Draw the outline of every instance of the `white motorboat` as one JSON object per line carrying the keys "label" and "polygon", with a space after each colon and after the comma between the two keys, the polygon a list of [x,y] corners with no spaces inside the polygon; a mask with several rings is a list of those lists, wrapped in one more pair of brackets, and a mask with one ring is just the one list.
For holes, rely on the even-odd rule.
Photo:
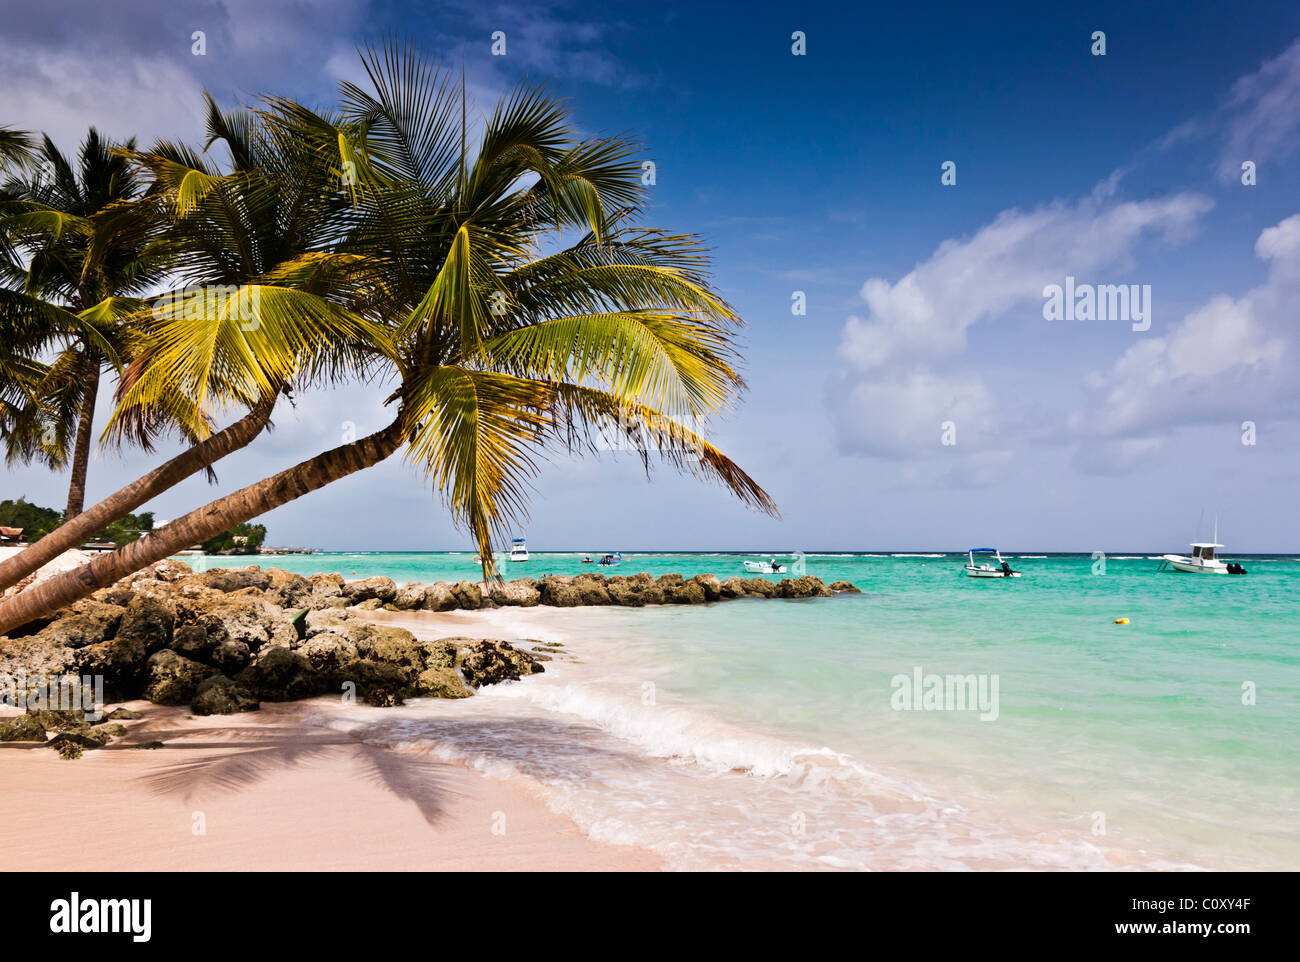
{"label": "white motorboat", "polygon": [[787,569],[786,566],[769,562],[763,562],[745,561],[744,566],[746,570],[752,573],[772,574],[777,573],[786,573]]}
{"label": "white motorboat", "polygon": [[611,567],[621,565],[624,559],[620,552],[613,552],[615,553],[603,555],[596,563],[599,566]]}
{"label": "white motorboat", "polygon": [[[970,577],[983,578],[1021,578],[1021,572],[1014,571],[1007,562],[1003,560],[998,549],[994,548],[968,549],[969,562],[964,568],[965,574]],[[975,553],[992,554],[997,562],[997,566],[987,563],[977,565],[973,556]]]}
{"label": "white motorboat", "polygon": [[512,540],[509,558],[510,562],[525,562],[529,561],[529,554],[525,539],[521,538],[516,538]]}
{"label": "white motorboat", "polygon": [[1178,571],[1205,574],[1228,574],[1229,565],[1218,559],[1215,554],[1217,548],[1224,546],[1216,543],[1191,543],[1192,552],[1190,556],[1167,554],[1161,556],[1169,567]]}
{"label": "white motorboat", "polygon": [[1195,542],[1190,545],[1193,550],[1190,556],[1167,554],[1162,556],[1161,570],[1168,568],[1181,572],[1203,574],[1246,574],[1245,568],[1237,563],[1225,562],[1217,557],[1216,550],[1224,546],[1217,542],[1217,526],[1218,520],[1216,516],[1214,530],[1215,541],[1209,542]]}

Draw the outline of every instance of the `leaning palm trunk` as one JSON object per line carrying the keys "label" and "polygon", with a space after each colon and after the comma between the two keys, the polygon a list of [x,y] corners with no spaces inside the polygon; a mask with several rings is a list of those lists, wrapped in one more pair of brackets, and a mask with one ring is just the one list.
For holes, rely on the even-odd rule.
{"label": "leaning palm trunk", "polygon": [[246,416],[114,493],[17,554],[0,563],[0,592],[8,589],[58,556],[155,497],[228,455],[248,445],[265,428],[275,404],[276,396],[269,396],[258,403]]}
{"label": "leaning palm trunk", "polygon": [[401,415],[390,426],[362,439],[327,451],[295,466],[199,508],[144,537],[79,568],[38,583],[0,604],[0,635],[33,621],[143,568],[344,477],[362,471],[390,457],[403,442],[403,419]]}
{"label": "leaning palm trunk", "polygon": [[93,424],[100,374],[99,356],[92,351],[87,360],[86,380],[77,429],[67,505],[64,516],[64,522],[72,520],[82,513],[84,502]]}

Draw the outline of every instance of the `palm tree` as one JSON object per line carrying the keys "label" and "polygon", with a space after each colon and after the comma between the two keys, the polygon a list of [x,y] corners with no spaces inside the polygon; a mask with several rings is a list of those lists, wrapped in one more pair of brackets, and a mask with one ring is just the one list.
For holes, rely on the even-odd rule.
{"label": "palm tree", "polygon": [[[352,370],[359,359],[350,345],[367,336],[366,322],[347,311],[350,285],[344,283],[354,259],[333,256],[349,204],[339,191],[337,171],[312,148],[272,137],[251,113],[222,112],[208,96],[208,139],[202,154],[181,145],[165,143],[129,155],[149,187],[135,204],[160,225],[154,248],[167,254],[173,287],[127,313],[133,359],[123,373],[117,398],[122,402],[106,433],[110,439],[151,449],[158,435],[171,429],[191,444],[185,451],[112,494],[0,565],[0,590],[9,587],[71,547],[185,479],[250,443],[268,428],[275,404],[306,369],[305,383],[323,371]],[[168,327],[188,313],[206,338],[200,317],[215,321],[226,308],[234,311],[213,342],[183,359],[190,365],[185,378],[172,381],[167,368],[154,362],[157,345],[166,340]],[[245,406],[249,412],[222,430],[211,433],[214,408]],[[226,148],[230,158],[223,170],[208,156],[218,142]],[[182,379],[197,392],[190,396],[177,388]],[[270,358],[275,367],[262,368],[259,358]],[[276,350],[264,351],[266,341],[276,341]]]}
{"label": "palm tree", "polygon": [[[473,152],[466,145],[464,94],[413,52],[391,47],[363,56],[374,93],[344,82],[340,114],[324,117],[288,100],[269,99],[262,114],[284,137],[313,145],[349,174],[342,187],[357,205],[338,254],[359,259],[357,302],[385,332],[359,345],[394,386],[385,403],[396,410],[389,425],[369,437],[337,447],[192,512],[118,551],[32,587],[0,606],[0,632],[11,629],[186,547],[406,450],[408,458],[424,468],[457,522],[473,534],[490,576],[493,539],[526,511],[528,483],[547,451],[576,449],[602,422],[615,424],[643,453],[723,484],[750,505],[775,514],[770,496],[696,429],[728,406],[742,389],[732,337],[740,319],[709,285],[707,255],[696,238],[636,226],[643,195],[637,146],[625,139],[579,137],[564,106],[538,88],[521,88],[498,104]],[[187,397],[203,393],[194,357],[227,333],[228,319],[170,324],[141,384],[176,384]]]}
{"label": "palm tree", "polygon": [[[43,450],[46,421],[40,406],[35,399],[36,388],[48,371],[48,366],[40,361],[35,346],[61,318],[48,316],[52,312],[45,303],[4,286],[2,279],[16,272],[21,257],[5,221],[0,220],[0,325],[4,335],[0,340],[0,441],[4,444],[7,462],[28,461],[45,454],[57,466],[57,452]],[[6,210],[16,198],[12,185],[14,179],[32,163],[35,138],[29,133],[0,125],[0,211]]]}
{"label": "palm tree", "polygon": [[72,519],[82,512],[100,381],[105,366],[120,369],[127,333],[122,319],[139,307],[135,298],[165,277],[166,259],[154,251],[149,221],[142,221],[132,201],[140,194],[140,182],[119,148],[132,148],[131,140],[122,146],[104,139],[92,126],[73,164],[46,135],[22,169],[6,182],[0,214],[5,241],[0,262],[0,285],[7,289],[9,305],[22,299],[44,301],[47,327],[15,342],[28,359],[53,354],[30,398],[31,406],[11,424],[42,436],[12,439],[10,457],[42,456],[56,466],[70,463],[70,479],[65,518]]}
{"label": "palm tree", "polygon": [[0,169],[12,164],[21,165],[28,162],[34,145],[34,139],[30,133],[14,129],[4,125],[0,125]]}

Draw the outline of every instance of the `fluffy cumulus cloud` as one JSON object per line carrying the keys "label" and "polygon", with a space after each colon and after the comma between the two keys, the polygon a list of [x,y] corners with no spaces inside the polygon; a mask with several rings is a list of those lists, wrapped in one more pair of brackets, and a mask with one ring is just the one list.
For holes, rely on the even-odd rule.
{"label": "fluffy cumulus cloud", "polygon": [[969,239],[944,241],[933,255],[895,283],[879,278],[868,279],[860,291],[870,313],[866,320],[853,315],[846,323],[840,351],[855,368],[867,371],[903,362],[929,361],[963,351],[968,328],[981,320],[995,317],[1023,304],[1042,301],[1044,286],[1061,283],[1068,273],[1084,281],[1098,270],[1124,270],[1131,267],[1133,251],[1140,242],[1153,238],[1178,239],[1212,206],[1208,198],[1195,194],[1178,194],[1171,197],[1109,205],[1092,197],[1070,204],[1053,204],[1031,211],[1007,210]]}
{"label": "fluffy cumulus cloud", "polygon": [[1180,426],[1230,419],[1254,420],[1295,414],[1294,370],[1298,347],[1293,308],[1300,295],[1300,213],[1260,233],[1254,252],[1269,265],[1266,282],[1239,297],[1217,295],[1187,315],[1166,336],[1139,341],[1122,354],[1109,370],[1092,374],[1087,381],[1094,403],[1070,416],[1070,430],[1094,443],[1080,452],[1085,461],[1111,465],[1110,451],[1132,456],[1119,459],[1122,464],[1157,449],[1161,436]]}
{"label": "fluffy cumulus cloud", "polygon": [[1119,272],[1131,268],[1135,250],[1143,243],[1175,241],[1186,236],[1212,204],[1205,196],[1188,193],[1141,201],[1113,202],[1111,186],[1073,203],[1053,203],[1030,211],[1006,210],[970,238],[944,241],[932,256],[897,281],[871,278],[860,289],[868,315],[848,317],[839,348],[845,366],[832,393],[832,409],[841,448],[846,452],[903,458],[939,451],[942,421],[954,421],[960,450],[971,453],[996,450],[1006,441],[1006,415],[976,373],[954,368],[954,359],[965,350],[968,330],[975,324],[1042,301],[1044,288],[1071,274],[1081,280],[1094,279],[1099,271]]}

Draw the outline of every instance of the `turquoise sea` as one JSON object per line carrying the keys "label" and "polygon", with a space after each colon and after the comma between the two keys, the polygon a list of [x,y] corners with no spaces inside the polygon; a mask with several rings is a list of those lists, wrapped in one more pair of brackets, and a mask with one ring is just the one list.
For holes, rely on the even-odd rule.
{"label": "turquoise sea", "polygon": [[[547,674],[452,705],[416,702],[387,716],[367,709],[340,721],[383,743],[430,747],[502,777],[527,777],[593,837],[651,847],[678,867],[950,868],[1300,868],[1300,771],[1296,738],[1300,716],[1300,558],[1236,556],[1250,573],[1243,577],[1186,575],[1163,571],[1149,554],[1083,555],[1004,554],[1023,578],[985,581],[963,576],[964,553],[807,554],[806,571],[827,581],[850,580],[864,593],[804,601],[736,601],[696,607],[501,610],[481,617],[483,633],[564,640],[574,659],[549,666]],[[308,574],[336,570],[349,578],[386,574],[399,582],[476,579],[471,553],[331,553],[306,556],[186,559],[197,567],[254,563]],[[627,554],[617,573],[741,575],[749,553]],[[527,564],[502,563],[507,577],[590,572],[580,553],[535,553]],[[911,696],[901,679],[929,686],[933,675],[987,696],[983,707]],[[454,633],[474,633],[476,617],[465,617]]]}

